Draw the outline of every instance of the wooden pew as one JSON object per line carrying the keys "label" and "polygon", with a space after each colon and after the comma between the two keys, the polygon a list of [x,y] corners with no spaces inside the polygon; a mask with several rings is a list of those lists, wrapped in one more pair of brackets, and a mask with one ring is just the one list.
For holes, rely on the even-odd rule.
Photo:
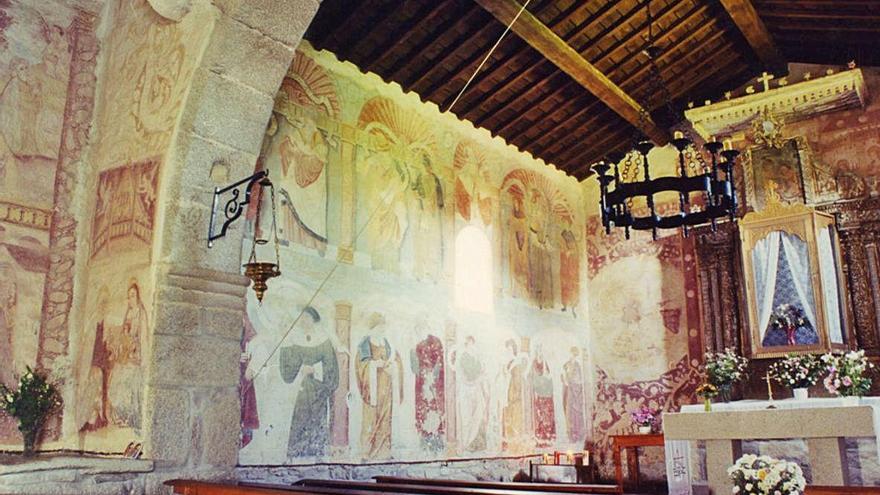
{"label": "wooden pew", "polygon": [[605,494],[618,493],[617,485],[605,484],[560,484],[548,483],[514,482],[476,481],[447,479],[410,478],[387,476],[374,476],[375,482],[383,484],[401,484],[419,486],[433,486],[463,488],[494,489],[501,490],[561,493],[575,493],[582,494],[586,493]]}
{"label": "wooden pew", "polygon": [[[616,493],[608,490],[615,487],[608,485],[597,485],[604,491],[595,491],[591,489],[594,485],[577,485],[581,490],[574,492],[568,489],[564,492],[552,491],[508,490],[487,488],[420,485],[389,484],[394,489],[388,490],[379,483],[332,480],[303,480],[294,485],[277,485],[248,482],[212,482],[189,480],[171,480],[164,483],[172,488],[174,493],[182,495],[377,495],[378,493],[398,495],[404,493],[410,495],[524,495],[523,491],[529,491],[529,495],[558,495],[558,493],[579,493],[583,495]],[[492,484],[494,482],[469,482],[462,480],[426,480],[430,481],[450,481],[464,483]],[[536,485],[540,487],[557,487],[563,485],[537,484],[530,483],[526,485]],[[496,484],[509,485],[506,483],[494,483]]]}
{"label": "wooden pew", "polygon": [[[386,493],[404,493],[426,495],[523,495],[520,485],[529,485],[536,488],[529,490],[529,495],[557,495],[561,493],[597,494],[615,493],[615,485],[575,485],[578,489],[573,491],[569,488],[573,485],[565,485],[545,483],[513,483],[491,482],[474,482],[462,480],[421,480],[413,479],[411,484],[403,483],[389,483],[360,481],[310,479],[305,479],[298,482],[298,486],[311,487],[344,488],[360,490],[368,490]],[[437,482],[454,483],[454,485],[435,483]],[[429,481],[431,484],[419,483],[423,481]],[[557,488],[566,486],[562,491]],[[509,488],[516,484],[516,489]]]}
{"label": "wooden pew", "polygon": [[844,495],[853,494],[872,495],[880,494],[880,487],[874,486],[806,486],[805,495]]}

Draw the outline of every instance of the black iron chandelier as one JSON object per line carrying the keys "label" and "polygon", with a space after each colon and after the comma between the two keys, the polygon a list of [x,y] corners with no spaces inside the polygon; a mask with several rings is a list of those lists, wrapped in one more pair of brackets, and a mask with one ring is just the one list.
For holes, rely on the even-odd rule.
{"label": "black iron chandelier", "polygon": [[[739,152],[733,149],[729,139],[721,143],[712,138],[703,146],[710,158],[708,164],[693,142],[681,131],[676,131],[671,142],[678,152],[679,176],[651,177],[648,154],[656,145],[643,136],[637,135],[633,149],[627,153],[615,153],[592,165],[592,170],[596,172],[600,187],[601,221],[608,235],[613,227],[624,227],[626,239],[630,238],[630,229],[651,231],[655,241],[658,229],[682,228],[683,234],[688,236],[688,227],[710,223],[714,232],[718,218],[728,217],[735,222],[737,204],[734,180],[734,164]],[[649,69],[648,83],[649,93],[661,98],[670,118],[675,117],[668,89],[656,64],[660,50],[655,44],[650,3],[646,0],[648,31],[644,53],[648,57]],[[659,215],[655,202],[655,195],[666,192],[679,193],[679,213]],[[633,213],[634,199],[645,197],[646,214]],[[640,116],[641,123],[646,124],[649,119],[648,111],[643,109]],[[637,180],[640,167],[643,172],[643,180]],[[689,176],[688,167],[693,172]]]}

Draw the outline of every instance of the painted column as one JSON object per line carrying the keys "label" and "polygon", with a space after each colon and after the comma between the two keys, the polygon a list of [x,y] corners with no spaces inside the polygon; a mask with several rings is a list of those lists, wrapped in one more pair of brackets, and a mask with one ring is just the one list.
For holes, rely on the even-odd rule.
{"label": "painted column", "polygon": [[336,332],[339,348],[335,349],[339,364],[339,385],[334,393],[333,400],[331,422],[331,455],[336,456],[347,451],[349,443],[348,433],[349,427],[349,411],[348,398],[350,387],[351,335],[351,323],[352,303],[345,301],[337,301],[335,305],[336,313]]}

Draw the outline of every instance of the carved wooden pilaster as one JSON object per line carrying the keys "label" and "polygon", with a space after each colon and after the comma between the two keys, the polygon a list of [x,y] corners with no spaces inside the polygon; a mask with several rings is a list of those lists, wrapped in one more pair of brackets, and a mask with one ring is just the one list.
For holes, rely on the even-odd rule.
{"label": "carved wooden pilaster", "polygon": [[880,197],[856,201],[826,205],[817,209],[836,215],[838,223],[843,262],[843,270],[847,281],[848,295],[847,308],[851,316],[850,338],[854,337],[857,346],[866,350],[867,354],[880,355],[880,286]]}
{"label": "carved wooden pilaster", "polygon": [[742,301],[736,225],[729,223],[719,224],[716,233],[706,226],[692,230],[696,247],[702,321],[706,348],[714,352],[730,347],[742,352],[740,300]]}

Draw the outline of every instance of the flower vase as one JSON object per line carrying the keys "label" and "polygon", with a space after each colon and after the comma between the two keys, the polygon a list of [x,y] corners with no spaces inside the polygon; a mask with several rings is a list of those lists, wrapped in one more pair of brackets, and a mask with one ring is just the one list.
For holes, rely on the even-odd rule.
{"label": "flower vase", "polygon": [[794,388],[793,393],[794,399],[801,401],[808,399],[809,394],[808,388],[805,387],[801,388]]}
{"label": "flower vase", "polygon": [[718,398],[720,402],[728,403],[731,399],[733,384],[724,384],[719,386],[718,387]]}
{"label": "flower vase", "polygon": [[36,449],[37,429],[25,429],[21,431],[23,438],[23,448],[22,455],[25,457],[33,457],[36,453]]}
{"label": "flower vase", "polygon": [[704,411],[707,412],[711,412],[712,408],[711,404],[711,400],[709,398],[705,398],[704,401]]}
{"label": "flower vase", "polygon": [[847,407],[858,406],[860,402],[860,397],[858,396],[843,396],[842,399],[842,405]]}
{"label": "flower vase", "polygon": [[638,432],[641,434],[650,434],[652,431],[652,426],[650,425],[639,425],[638,428]]}

